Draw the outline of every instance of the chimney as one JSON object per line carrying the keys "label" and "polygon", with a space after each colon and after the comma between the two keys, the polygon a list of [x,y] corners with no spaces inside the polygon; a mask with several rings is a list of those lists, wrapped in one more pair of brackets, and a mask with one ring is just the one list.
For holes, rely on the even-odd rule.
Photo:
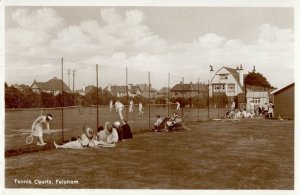
{"label": "chimney", "polygon": [[209,79],[211,83],[213,77],[214,71],[213,67],[214,66],[210,65],[210,78]]}
{"label": "chimney", "polygon": [[242,65],[241,63],[239,70],[238,68],[239,77],[239,81],[242,87],[243,87],[244,81],[244,77]]}
{"label": "chimney", "polygon": [[251,72],[255,73],[256,71],[255,66],[253,66],[253,71]]}

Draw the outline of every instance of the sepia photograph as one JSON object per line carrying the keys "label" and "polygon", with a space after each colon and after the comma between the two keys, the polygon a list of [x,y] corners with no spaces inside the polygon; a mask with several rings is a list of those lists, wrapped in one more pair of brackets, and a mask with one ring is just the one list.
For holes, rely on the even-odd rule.
{"label": "sepia photograph", "polygon": [[273,3],[253,6],[190,3],[168,4],[95,4],[22,4],[3,4],[3,72],[3,162],[3,185],[5,190],[48,189],[151,190],[196,190],[196,194],[202,190],[276,190],[289,193],[295,191],[295,119],[295,64],[296,52],[295,1],[289,4],[279,4]]}

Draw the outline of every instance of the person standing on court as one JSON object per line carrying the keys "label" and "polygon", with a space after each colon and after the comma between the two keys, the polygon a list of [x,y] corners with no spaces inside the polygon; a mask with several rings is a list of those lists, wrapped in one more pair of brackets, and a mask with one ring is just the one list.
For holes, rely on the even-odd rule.
{"label": "person standing on court", "polygon": [[130,100],[130,103],[129,112],[133,112],[133,102],[134,104],[133,100]]}
{"label": "person standing on court", "polygon": [[180,103],[178,102],[176,102],[177,106],[176,110],[180,110]]}
{"label": "person standing on court", "polygon": [[139,115],[143,114],[143,106],[141,102],[139,104]]}
{"label": "person standing on court", "polygon": [[32,136],[38,137],[38,140],[37,145],[43,146],[47,144],[43,140],[43,124],[46,124],[46,127],[49,133],[50,129],[49,121],[53,120],[52,119],[52,115],[51,114],[47,114],[46,116],[41,115],[33,122],[32,127]]}
{"label": "person standing on court", "polygon": [[110,106],[109,104],[110,111],[112,111],[113,105],[113,100],[110,100]]}
{"label": "person standing on court", "polygon": [[116,110],[119,114],[121,120],[123,120],[122,109],[123,111],[124,105],[119,101],[121,100],[117,100],[115,104],[116,108]]}

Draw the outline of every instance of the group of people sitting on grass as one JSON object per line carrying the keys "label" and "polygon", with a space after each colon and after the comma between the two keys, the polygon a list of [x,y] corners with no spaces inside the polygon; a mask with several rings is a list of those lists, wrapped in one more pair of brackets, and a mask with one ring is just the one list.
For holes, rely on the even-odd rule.
{"label": "group of people sitting on grass", "polygon": [[72,137],[70,141],[61,145],[59,145],[54,142],[54,146],[57,148],[81,149],[82,149],[86,147],[94,148],[103,147],[115,147],[117,142],[121,141],[125,141],[125,139],[131,139],[133,138],[130,126],[127,124],[126,120],[122,120],[122,124],[118,121],[117,121],[112,124],[110,122],[106,122],[104,128],[101,126],[98,127],[97,133],[94,132],[90,127],[86,126],[83,127],[83,134],[77,138],[73,137]]}
{"label": "group of people sitting on grass", "polygon": [[237,109],[239,110],[234,109],[230,110],[227,111],[224,118],[231,119],[250,118],[258,117],[259,116],[263,116],[266,118],[273,118],[274,116],[274,105],[271,103],[266,103],[263,105],[256,105],[250,104],[250,108],[248,113],[246,109],[246,108],[242,110],[243,109]]}
{"label": "group of people sitting on grass", "polygon": [[179,116],[175,111],[171,117],[167,117],[163,118],[159,115],[156,115],[157,119],[155,123],[153,124],[153,128],[152,130],[156,132],[166,132],[173,131],[177,130],[183,126],[182,122],[182,118],[183,117]]}

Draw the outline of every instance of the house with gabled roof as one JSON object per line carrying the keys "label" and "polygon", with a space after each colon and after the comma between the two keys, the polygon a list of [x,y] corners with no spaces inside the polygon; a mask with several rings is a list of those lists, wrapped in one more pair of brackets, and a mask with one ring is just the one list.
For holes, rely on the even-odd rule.
{"label": "house with gabled roof", "polygon": [[170,97],[173,98],[177,98],[181,97],[188,98],[199,96],[205,96],[203,95],[207,94],[207,84],[203,83],[193,83],[191,82],[187,84],[180,82],[181,83],[177,84],[170,89]]}
{"label": "house with gabled roof", "polygon": [[[209,86],[209,93],[210,97],[221,93],[225,93],[231,103],[232,100],[239,104],[242,103],[247,105],[241,106],[248,109],[251,105],[262,105],[270,102],[270,93],[273,88],[268,88],[257,86],[249,86],[251,85],[244,86],[244,79],[248,74],[244,74],[242,65],[235,67],[235,69],[224,66],[215,72],[212,67],[210,71],[211,75]],[[243,98],[238,101],[237,96],[243,96]],[[253,70],[255,73],[255,65]]]}
{"label": "house with gabled roof", "polygon": [[212,71],[211,69],[211,74],[212,78],[210,79],[209,90],[210,94],[208,95],[213,96],[214,94],[221,93],[225,93],[228,97],[232,97],[236,96],[241,93],[243,93],[243,91],[244,77],[247,76],[243,74],[243,69],[241,64],[240,66],[235,69],[227,67],[224,66],[214,73],[213,69]]}
{"label": "house with gabled roof", "polygon": [[168,97],[169,92],[169,88],[168,87],[165,87],[161,88],[161,89],[157,91],[157,98],[166,97],[164,98]]}
{"label": "house with gabled roof", "polygon": [[124,85],[122,86],[115,85],[111,86],[110,83],[108,86],[104,88],[104,90],[108,90],[113,96],[118,97],[126,97],[128,91],[128,96],[131,97],[135,97],[137,95],[141,95],[141,92],[138,86],[134,86],[131,84],[127,85],[129,86]]}
{"label": "house with gabled roof", "polygon": [[135,84],[137,85],[133,85],[139,88],[141,93],[140,95],[141,95],[146,98],[149,98],[149,93],[150,95],[151,100],[152,98],[156,98],[157,94],[157,90],[154,88],[150,87],[150,88],[149,90],[149,85],[145,84]]}
{"label": "house with gabled roof", "polygon": [[82,89],[76,90],[75,89],[75,93],[78,93],[82,95],[85,95],[90,92],[97,89],[97,87],[93,85],[86,85],[88,86],[83,85]]}
{"label": "house with gabled roof", "polygon": [[57,79],[57,77],[53,77],[55,78],[48,80],[50,81],[44,82],[37,82],[35,79],[32,85],[29,87],[35,92],[41,93],[40,92],[52,93],[55,95],[56,95],[62,92],[60,91],[62,90],[66,92],[71,92],[71,90],[61,79]]}

